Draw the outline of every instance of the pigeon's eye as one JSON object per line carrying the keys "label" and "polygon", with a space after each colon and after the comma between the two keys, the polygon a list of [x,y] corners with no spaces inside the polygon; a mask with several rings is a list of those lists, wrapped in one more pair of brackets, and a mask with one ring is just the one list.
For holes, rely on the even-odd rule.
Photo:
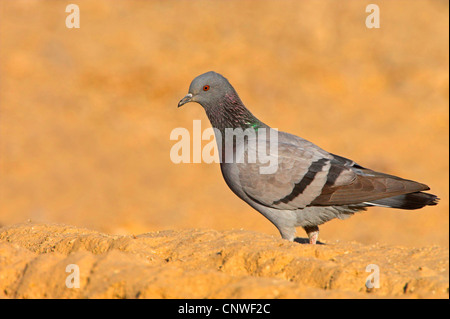
{"label": "pigeon's eye", "polygon": [[208,91],[210,88],[210,86],[209,85],[205,85],[203,88],[204,91]]}

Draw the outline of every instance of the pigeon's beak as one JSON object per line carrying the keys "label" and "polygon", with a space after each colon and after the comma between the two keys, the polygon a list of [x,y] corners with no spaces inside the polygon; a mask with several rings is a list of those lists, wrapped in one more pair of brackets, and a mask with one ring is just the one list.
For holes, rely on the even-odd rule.
{"label": "pigeon's beak", "polygon": [[184,98],[179,101],[178,106],[179,107],[180,107],[185,104],[192,101],[192,99],[193,95],[190,93],[188,93]]}

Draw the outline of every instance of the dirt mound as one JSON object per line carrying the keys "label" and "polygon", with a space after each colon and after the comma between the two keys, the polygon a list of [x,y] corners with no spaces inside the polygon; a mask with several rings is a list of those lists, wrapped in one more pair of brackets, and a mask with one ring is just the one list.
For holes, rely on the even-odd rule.
{"label": "dirt mound", "polygon": [[[0,228],[0,296],[8,298],[300,298],[347,297],[366,298],[389,297],[412,298],[448,298],[448,250],[435,246],[411,249],[402,247],[333,242],[314,246],[293,243],[268,235],[241,230],[219,231],[194,229],[154,232],[133,236],[109,235],[86,229],[63,225],[37,224],[27,223]],[[366,269],[367,265],[376,265],[379,270],[379,288],[368,289],[365,282],[370,274]],[[78,265],[80,288],[68,288],[65,281],[76,272],[67,265]]]}
{"label": "dirt mound", "polygon": [[368,29],[365,24],[367,3],[357,1],[282,1],[217,1],[113,1],[77,1],[81,12],[81,27],[77,30],[65,28],[65,1],[0,1],[0,224],[4,226],[25,222],[70,224],[110,234],[127,234],[170,229],[195,228],[223,230],[239,228],[278,236],[278,231],[270,222],[234,195],[223,180],[218,163],[176,164],[170,160],[170,150],[176,142],[168,139],[175,128],[186,128],[194,138],[193,121],[200,120],[202,130],[211,127],[202,107],[194,104],[178,109],[176,104],[187,92],[192,79],[203,72],[214,70],[226,76],[239,93],[242,100],[257,117],[270,126],[305,138],[330,152],[347,157],[368,168],[425,183],[441,198],[439,205],[415,211],[406,211],[375,208],[344,221],[334,220],[321,226],[320,239],[360,242],[369,245],[379,243],[412,247],[427,245],[449,246],[449,214],[448,1],[377,1],[381,11],[381,29]]}

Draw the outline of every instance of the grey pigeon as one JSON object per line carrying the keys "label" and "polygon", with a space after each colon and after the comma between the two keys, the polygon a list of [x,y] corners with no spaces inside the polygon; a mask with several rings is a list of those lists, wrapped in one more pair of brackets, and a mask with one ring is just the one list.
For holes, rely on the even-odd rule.
{"label": "grey pigeon", "polygon": [[[212,126],[215,130],[221,162],[220,167],[226,183],[235,194],[271,221],[277,228],[284,239],[295,241],[296,227],[304,227],[311,245],[317,242],[319,230],[318,226],[334,218],[344,219],[371,206],[377,206],[410,210],[437,204],[437,196],[422,192],[430,189],[427,185],[371,170],[360,165],[349,159],[328,152],[300,137],[277,130],[277,166],[275,172],[262,174],[261,168],[268,166],[260,161],[238,161],[238,151],[247,156],[251,152],[250,141],[258,139],[258,143],[265,143],[268,150],[271,137],[274,130],[256,118],[244,105],[235,90],[224,76],[211,71],[196,77],[190,85],[188,94],[178,103],[178,107],[190,102],[197,102],[203,107]],[[225,137],[228,129],[254,130],[255,135],[243,139],[233,138],[231,147],[226,155]]]}

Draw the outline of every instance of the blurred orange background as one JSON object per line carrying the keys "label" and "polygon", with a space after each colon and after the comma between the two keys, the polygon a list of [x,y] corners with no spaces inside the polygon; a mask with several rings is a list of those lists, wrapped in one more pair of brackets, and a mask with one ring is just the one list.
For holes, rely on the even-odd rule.
{"label": "blurred orange background", "polygon": [[[170,149],[176,143],[168,138],[173,128],[184,127],[192,131],[193,120],[201,119],[203,130],[210,125],[200,105],[189,104],[177,110],[177,103],[187,92],[192,78],[211,69],[227,77],[251,111],[268,125],[309,139],[326,150],[352,159],[366,167],[425,183],[441,198],[439,205],[414,211],[375,208],[344,221],[334,220],[321,227],[321,239],[421,246],[434,244],[448,247],[449,234],[448,57],[448,1],[376,1],[380,8],[381,29],[367,29],[365,24],[368,1],[4,1],[0,6],[0,226],[27,221],[70,224],[115,234],[139,233],[169,229],[201,228],[222,230],[241,228],[280,236],[275,227],[231,192],[223,181],[218,164],[173,164],[170,159]],[[66,6],[71,3],[79,4],[80,29],[66,29]],[[303,230],[299,228],[298,235],[305,237]]]}

